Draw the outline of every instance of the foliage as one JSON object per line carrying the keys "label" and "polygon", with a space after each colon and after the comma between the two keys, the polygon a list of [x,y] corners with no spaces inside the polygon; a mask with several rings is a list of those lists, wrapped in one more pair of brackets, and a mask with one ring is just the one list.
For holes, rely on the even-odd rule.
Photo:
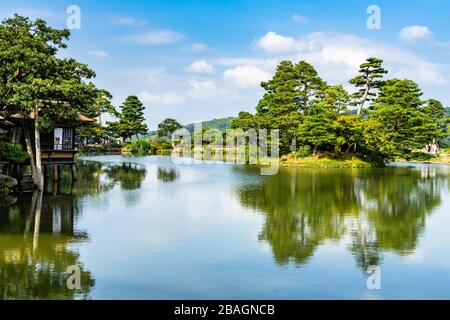
{"label": "foliage", "polygon": [[376,100],[372,108],[369,112],[370,118],[366,123],[364,136],[366,140],[366,144],[378,154],[382,154],[388,160],[397,157],[403,157],[411,155],[414,150],[421,149],[427,144],[432,142],[434,136],[441,134],[437,124],[431,115],[426,113],[427,108],[422,108],[424,102],[420,99],[422,92],[416,83],[410,80],[390,79],[381,88],[379,96]]}
{"label": "foliage", "polygon": [[[422,158],[426,156],[420,152],[424,146],[435,141],[443,141],[448,135],[448,112],[439,101],[432,99],[425,101],[421,99],[422,92],[417,84],[410,80],[391,79],[386,81],[382,79],[387,72],[382,66],[382,60],[378,58],[370,58],[361,65],[358,76],[349,81],[360,90],[355,94],[349,95],[343,87],[329,85],[322,81],[313,67],[304,61],[295,64],[289,61],[282,61],[278,66],[272,79],[261,84],[266,91],[257,106],[255,115],[242,111],[232,124],[232,128],[251,129],[280,129],[280,152],[287,155],[298,140],[300,144],[299,155],[304,155],[304,146],[311,146],[313,154],[327,152],[338,154],[352,154],[356,157],[375,163],[383,164],[396,158]],[[371,103],[363,113],[363,107],[366,102]],[[353,110],[349,107],[358,105],[358,109]]]}
{"label": "foliage", "polygon": [[382,67],[383,60],[378,58],[368,58],[364,63],[360,65],[359,75],[349,81],[351,85],[352,84],[358,88],[360,88],[357,92],[352,95],[354,101],[353,105],[358,105],[358,114],[361,114],[363,108],[365,103],[372,100],[376,97],[376,93],[374,91],[380,88],[383,84],[382,78],[384,74],[387,74],[387,70]]}
{"label": "foliage", "polygon": [[156,146],[149,140],[141,138],[139,138],[131,141],[126,144],[130,151],[132,155],[147,155],[155,152],[156,148]]}
{"label": "foliage", "polygon": [[298,140],[304,144],[309,144],[313,146],[313,153],[314,155],[319,147],[335,145],[336,143],[337,136],[334,130],[334,122],[338,117],[340,109],[344,110],[348,101],[348,95],[342,86],[324,88],[319,94],[319,98],[317,98],[312,101],[309,114],[305,117],[303,122],[298,129]]}
{"label": "foliage", "polygon": [[257,128],[258,126],[257,121],[259,120],[255,116],[248,112],[240,112],[237,118],[234,119],[231,124],[231,129],[237,129],[239,128],[245,131],[246,131],[252,128]]}
{"label": "foliage", "polygon": [[158,125],[157,135],[161,138],[171,139],[172,133],[177,130],[182,128],[182,126],[177,120],[170,118],[168,118],[164,120]]}
{"label": "foliage", "polygon": [[19,144],[14,144],[9,141],[8,137],[1,133],[0,134],[0,159],[8,161],[15,163],[22,163],[28,159],[28,155],[27,154],[23,149],[23,147]]}
{"label": "foliage", "polygon": [[0,85],[0,111],[6,115],[17,113],[27,117],[38,107],[41,117],[40,126],[47,129],[53,128],[56,122],[67,121],[78,122],[78,116],[80,112],[91,113],[97,98],[101,93],[92,82],[85,81],[94,77],[95,73],[86,65],[69,58],[60,58],[58,51],[67,47],[64,41],[70,37],[70,31],[65,29],[60,30],[49,27],[44,20],[38,19],[34,21],[16,14],[13,18],[3,20],[0,26]]}
{"label": "foliage", "polygon": [[136,136],[140,134],[144,134],[148,132],[148,128],[145,122],[144,113],[145,107],[137,96],[128,96],[124,102],[121,107],[121,112],[117,114],[118,118],[118,122],[108,122],[108,131],[112,136],[121,137],[125,141],[133,136]]}
{"label": "foliage", "polygon": [[[207,127],[213,129],[217,129],[221,131],[223,131],[230,128],[232,123],[235,118],[233,117],[229,117],[227,118],[220,118],[202,122],[202,126]],[[190,133],[194,132],[194,125],[193,123],[184,126]]]}
{"label": "foliage", "polygon": [[305,146],[300,146],[297,151],[295,155],[299,158],[303,158],[308,157],[312,155],[312,151],[310,146],[308,145],[303,145]]}

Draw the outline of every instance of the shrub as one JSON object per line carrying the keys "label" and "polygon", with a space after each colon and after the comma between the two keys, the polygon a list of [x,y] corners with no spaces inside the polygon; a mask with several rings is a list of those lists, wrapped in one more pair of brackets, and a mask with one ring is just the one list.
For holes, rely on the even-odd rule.
{"label": "shrub", "polygon": [[139,138],[127,143],[127,145],[130,149],[131,154],[136,155],[147,155],[154,152],[154,146],[149,140],[141,138]]}
{"label": "shrub", "polygon": [[0,158],[9,161],[16,163],[22,163],[28,158],[28,154],[24,151],[21,145],[17,144],[12,144],[6,136],[2,134],[0,134]]}
{"label": "shrub", "polygon": [[312,152],[311,147],[308,145],[303,145],[305,146],[300,146],[298,150],[295,155],[296,155],[297,158],[303,158],[311,156]]}

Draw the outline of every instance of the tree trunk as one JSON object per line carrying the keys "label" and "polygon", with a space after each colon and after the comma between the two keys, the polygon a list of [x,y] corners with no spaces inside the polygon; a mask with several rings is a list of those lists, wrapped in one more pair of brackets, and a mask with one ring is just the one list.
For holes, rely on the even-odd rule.
{"label": "tree trunk", "polygon": [[316,156],[317,151],[318,147],[318,144],[315,144],[313,150],[313,156]]}
{"label": "tree trunk", "polygon": [[29,156],[30,160],[31,169],[32,169],[33,180],[36,184],[37,174],[37,173],[35,161],[35,154],[33,150],[33,146],[32,146],[30,130],[29,125],[26,121],[22,121],[26,146],[27,152]]}
{"label": "tree trunk", "polygon": [[360,106],[359,106],[357,114],[360,115],[361,115],[362,111],[363,108],[368,96],[370,88],[369,83],[367,83],[366,86],[365,92],[362,98]]}
{"label": "tree trunk", "polygon": [[41,150],[40,133],[38,119],[39,121],[38,111],[38,107],[36,104],[34,112],[34,123],[35,145],[36,167],[36,176],[35,183],[39,191],[43,191],[44,187],[44,179],[42,171],[41,154]]}
{"label": "tree trunk", "polygon": [[33,254],[37,251],[39,243],[39,236],[40,230],[41,216],[42,204],[43,196],[43,192],[39,191],[37,194],[36,204],[35,209],[35,221],[34,225],[33,244]]}

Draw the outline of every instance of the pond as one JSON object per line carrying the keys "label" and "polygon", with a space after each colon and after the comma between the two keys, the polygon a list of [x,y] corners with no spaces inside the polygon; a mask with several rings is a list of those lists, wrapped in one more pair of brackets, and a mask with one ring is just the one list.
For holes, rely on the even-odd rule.
{"label": "pond", "polygon": [[[0,203],[0,299],[432,299],[450,299],[450,167],[427,165],[396,165],[387,168],[353,169],[328,169],[282,168],[276,176],[261,176],[257,167],[216,163],[174,164],[170,157],[159,156],[141,157],[102,156],[79,159],[79,180],[72,184],[68,178],[55,185],[49,185],[41,203],[35,204],[37,195],[29,194]],[[66,286],[71,265],[81,269],[80,287],[74,289]]]}

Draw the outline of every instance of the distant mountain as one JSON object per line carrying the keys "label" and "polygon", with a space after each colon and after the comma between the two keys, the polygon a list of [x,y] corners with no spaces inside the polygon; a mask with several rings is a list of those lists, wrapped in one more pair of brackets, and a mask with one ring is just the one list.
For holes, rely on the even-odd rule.
{"label": "distant mountain", "polygon": [[[227,117],[229,118],[220,118],[202,122],[202,127],[205,128],[213,129],[217,129],[222,131],[227,129],[230,128],[232,121],[236,118],[232,117]],[[190,132],[194,132],[194,123],[183,126]]]}

